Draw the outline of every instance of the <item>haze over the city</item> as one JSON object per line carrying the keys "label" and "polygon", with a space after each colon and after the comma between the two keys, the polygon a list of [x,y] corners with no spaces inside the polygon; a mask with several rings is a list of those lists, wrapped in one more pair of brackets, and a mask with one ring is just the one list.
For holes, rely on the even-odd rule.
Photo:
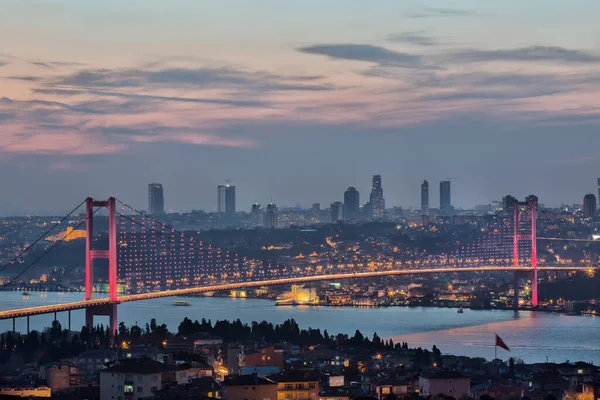
{"label": "haze over the city", "polygon": [[593,191],[600,171],[600,97],[597,93],[600,86],[600,3],[592,0],[498,1],[247,1],[210,2],[182,1],[63,1],[4,2],[0,14],[0,182],[0,215],[67,212],[89,194],[102,198],[112,194],[137,207],[146,208],[149,182],[164,184],[166,210],[216,209],[216,186],[228,179],[237,186],[237,209],[247,211],[253,201],[303,206],[340,200],[348,186],[355,186],[365,198],[370,190],[372,174],[381,174],[387,206],[419,206],[421,182],[426,178],[431,184],[432,206],[437,206],[439,180],[452,179],[452,204],[457,207],[485,204],[509,194],[522,198],[534,192],[545,205],[581,202],[584,194]]}

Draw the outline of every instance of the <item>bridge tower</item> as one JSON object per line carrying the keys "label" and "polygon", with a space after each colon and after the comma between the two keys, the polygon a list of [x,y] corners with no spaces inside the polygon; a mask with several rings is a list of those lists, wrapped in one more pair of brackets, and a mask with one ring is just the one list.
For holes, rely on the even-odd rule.
{"label": "bridge tower", "polygon": [[[538,281],[537,258],[537,208],[538,202],[536,196],[529,196],[525,202],[514,201],[513,212],[513,265],[515,268],[519,267],[519,241],[524,240],[531,241],[531,279],[532,283],[531,292],[531,300],[533,308],[538,306]],[[523,206],[530,211],[531,221],[530,235],[523,235],[519,233],[519,206]],[[514,308],[517,309],[518,305],[519,271],[515,271],[514,286]]]}
{"label": "bridge tower", "polygon": [[[89,197],[86,200],[86,264],[85,281],[86,301],[93,300],[93,265],[95,259],[108,259],[109,297],[110,303],[101,305],[94,305],[86,308],[86,324],[90,329],[93,325],[93,317],[96,315],[108,315],[110,319],[110,328],[113,334],[116,332],[118,324],[117,315],[117,306],[118,302],[117,289],[117,233],[116,210],[116,201],[114,197],[110,197],[107,201],[99,201]],[[93,216],[95,212],[95,208],[106,207],[108,210],[108,224],[109,230],[108,241],[108,249],[92,249],[94,230]]]}

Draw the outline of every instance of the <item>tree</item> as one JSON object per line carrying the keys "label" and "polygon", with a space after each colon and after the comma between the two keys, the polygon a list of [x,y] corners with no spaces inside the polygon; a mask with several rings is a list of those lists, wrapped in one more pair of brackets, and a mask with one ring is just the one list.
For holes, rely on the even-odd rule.
{"label": "tree", "polygon": [[124,323],[125,322],[120,322],[118,328],[118,334],[124,336],[129,335],[129,330]]}
{"label": "tree", "polygon": [[373,335],[373,337],[372,342],[375,347],[380,347],[381,345],[381,340],[379,336],[378,336],[376,332]]}
{"label": "tree", "polygon": [[437,346],[435,345],[433,345],[432,351],[434,358],[434,362],[438,367],[442,367],[443,366],[443,362],[441,352]]}
{"label": "tree", "polygon": [[361,332],[357,329],[353,338],[352,339],[353,342],[357,344],[362,344],[364,341],[364,337]]}

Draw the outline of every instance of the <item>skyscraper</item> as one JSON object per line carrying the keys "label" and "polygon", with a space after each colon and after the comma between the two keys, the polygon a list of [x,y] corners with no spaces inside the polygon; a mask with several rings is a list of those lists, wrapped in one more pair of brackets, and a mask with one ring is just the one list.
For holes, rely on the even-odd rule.
{"label": "skyscraper", "polygon": [[252,206],[251,210],[252,220],[253,225],[258,226],[260,226],[263,222],[263,210],[261,205],[255,202]]}
{"label": "skyscraper", "polygon": [[331,221],[332,223],[343,220],[343,205],[342,203],[338,201],[331,204],[330,208],[331,214]]}
{"label": "skyscraper", "polygon": [[149,204],[149,210],[150,214],[155,215],[160,215],[164,214],[164,199],[163,188],[162,184],[156,183],[150,183],[149,186],[148,198]]}
{"label": "skyscraper", "polygon": [[266,208],[266,210],[264,213],[264,219],[263,224],[266,228],[271,229],[275,229],[277,228],[278,218],[278,211],[276,205],[272,203],[269,203]]}
{"label": "skyscraper", "polygon": [[584,218],[588,218],[592,219],[596,218],[597,214],[597,206],[595,194],[589,193],[584,196],[584,200],[583,207]]}
{"label": "skyscraper", "polygon": [[372,189],[370,195],[370,201],[372,209],[373,219],[383,219],[385,210],[385,201],[383,196],[382,181],[380,175],[374,175],[372,181]]}
{"label": "skyscraper", "polygon": [[345,220],[356,220],[358,217],[360,208],[359,193],[355,187],[349,187],[344,194],[344,203],[343,216]]}
{"label": "skyscraper", "polygon": [[451,185],[449,180],[445,181],[440,181],[440,210],[443,215],[449,215],[452,213],[451,196]]}
{"label": "skyscraper", "polygon": [[217,210],[218,212],[228,214],[230,215],[235,213],[236,211],[235,186],[226,183],[225,185],[219,185],[217,188],[217,193],[218,197],[217,201],[218,205]]}
{"label": "skyscraper", "polygon": [[511,195],[507,195],[502,198],[502,209],[507,210],[512,209],[514,205],[517,201],[517,199]]}
{"label": "skyscraper", "polygon": [[429,215],[429,185],[427,180],[424,180],[421,186],[421,214],[424,215]]}
{"label": "skyscraper", "polygon": [[598,201],[600,201],[600,178],[598,178]]}

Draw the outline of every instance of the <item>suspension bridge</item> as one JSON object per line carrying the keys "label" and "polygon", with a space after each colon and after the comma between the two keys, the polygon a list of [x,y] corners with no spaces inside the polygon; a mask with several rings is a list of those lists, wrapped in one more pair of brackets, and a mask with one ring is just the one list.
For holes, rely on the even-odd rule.
{"label": "suspension bridge", "polygon": [[[261,262],[244,258],[227,250],[207,245],[192,235],[179,231],[160,222],[113,197],[103,201],[88,198],[66,217],[85,204],[85,218],[75,229],[85,224],[85,295],[81,301],[0,311],[0,319],[13,319],[13,328],[16,318],[25,317],[29,328],[29,316],[52,313],[69,311],[80,309],[86,309],[86,325],[92,326],[94,316],[108,316],[113,333],[118,327],[117,307],[120,303],[166,297],[257,287],[347,279],[426,274],[499,272],[514,272],[515,304],[518,304],[518,280],[527,275],[531,280],[531,303],[534,308],[538,305],[538,271],[588,271],[590,267],[560,263],[554,265],[544,260],[538,265],[537,240],[560,240],[560,238],[537,238],[537,198],[531,196],[524,202],[517,201],[476,229],[480,234],[475,240],[446,254],[430,255],[423,254],[416,258],[361,264],[320,265],[307,267],[265,265]],[[94,260],[108,260],[108,298],[94,298]],[[101,209],[108,210],[108,245],[102,249],[95,248],[99,241],[94,229],[94,215]],[[71,230],[43,253],[42,257],[75,231]],[[31,268],[32,263],[2,287],[6,287]]]}

